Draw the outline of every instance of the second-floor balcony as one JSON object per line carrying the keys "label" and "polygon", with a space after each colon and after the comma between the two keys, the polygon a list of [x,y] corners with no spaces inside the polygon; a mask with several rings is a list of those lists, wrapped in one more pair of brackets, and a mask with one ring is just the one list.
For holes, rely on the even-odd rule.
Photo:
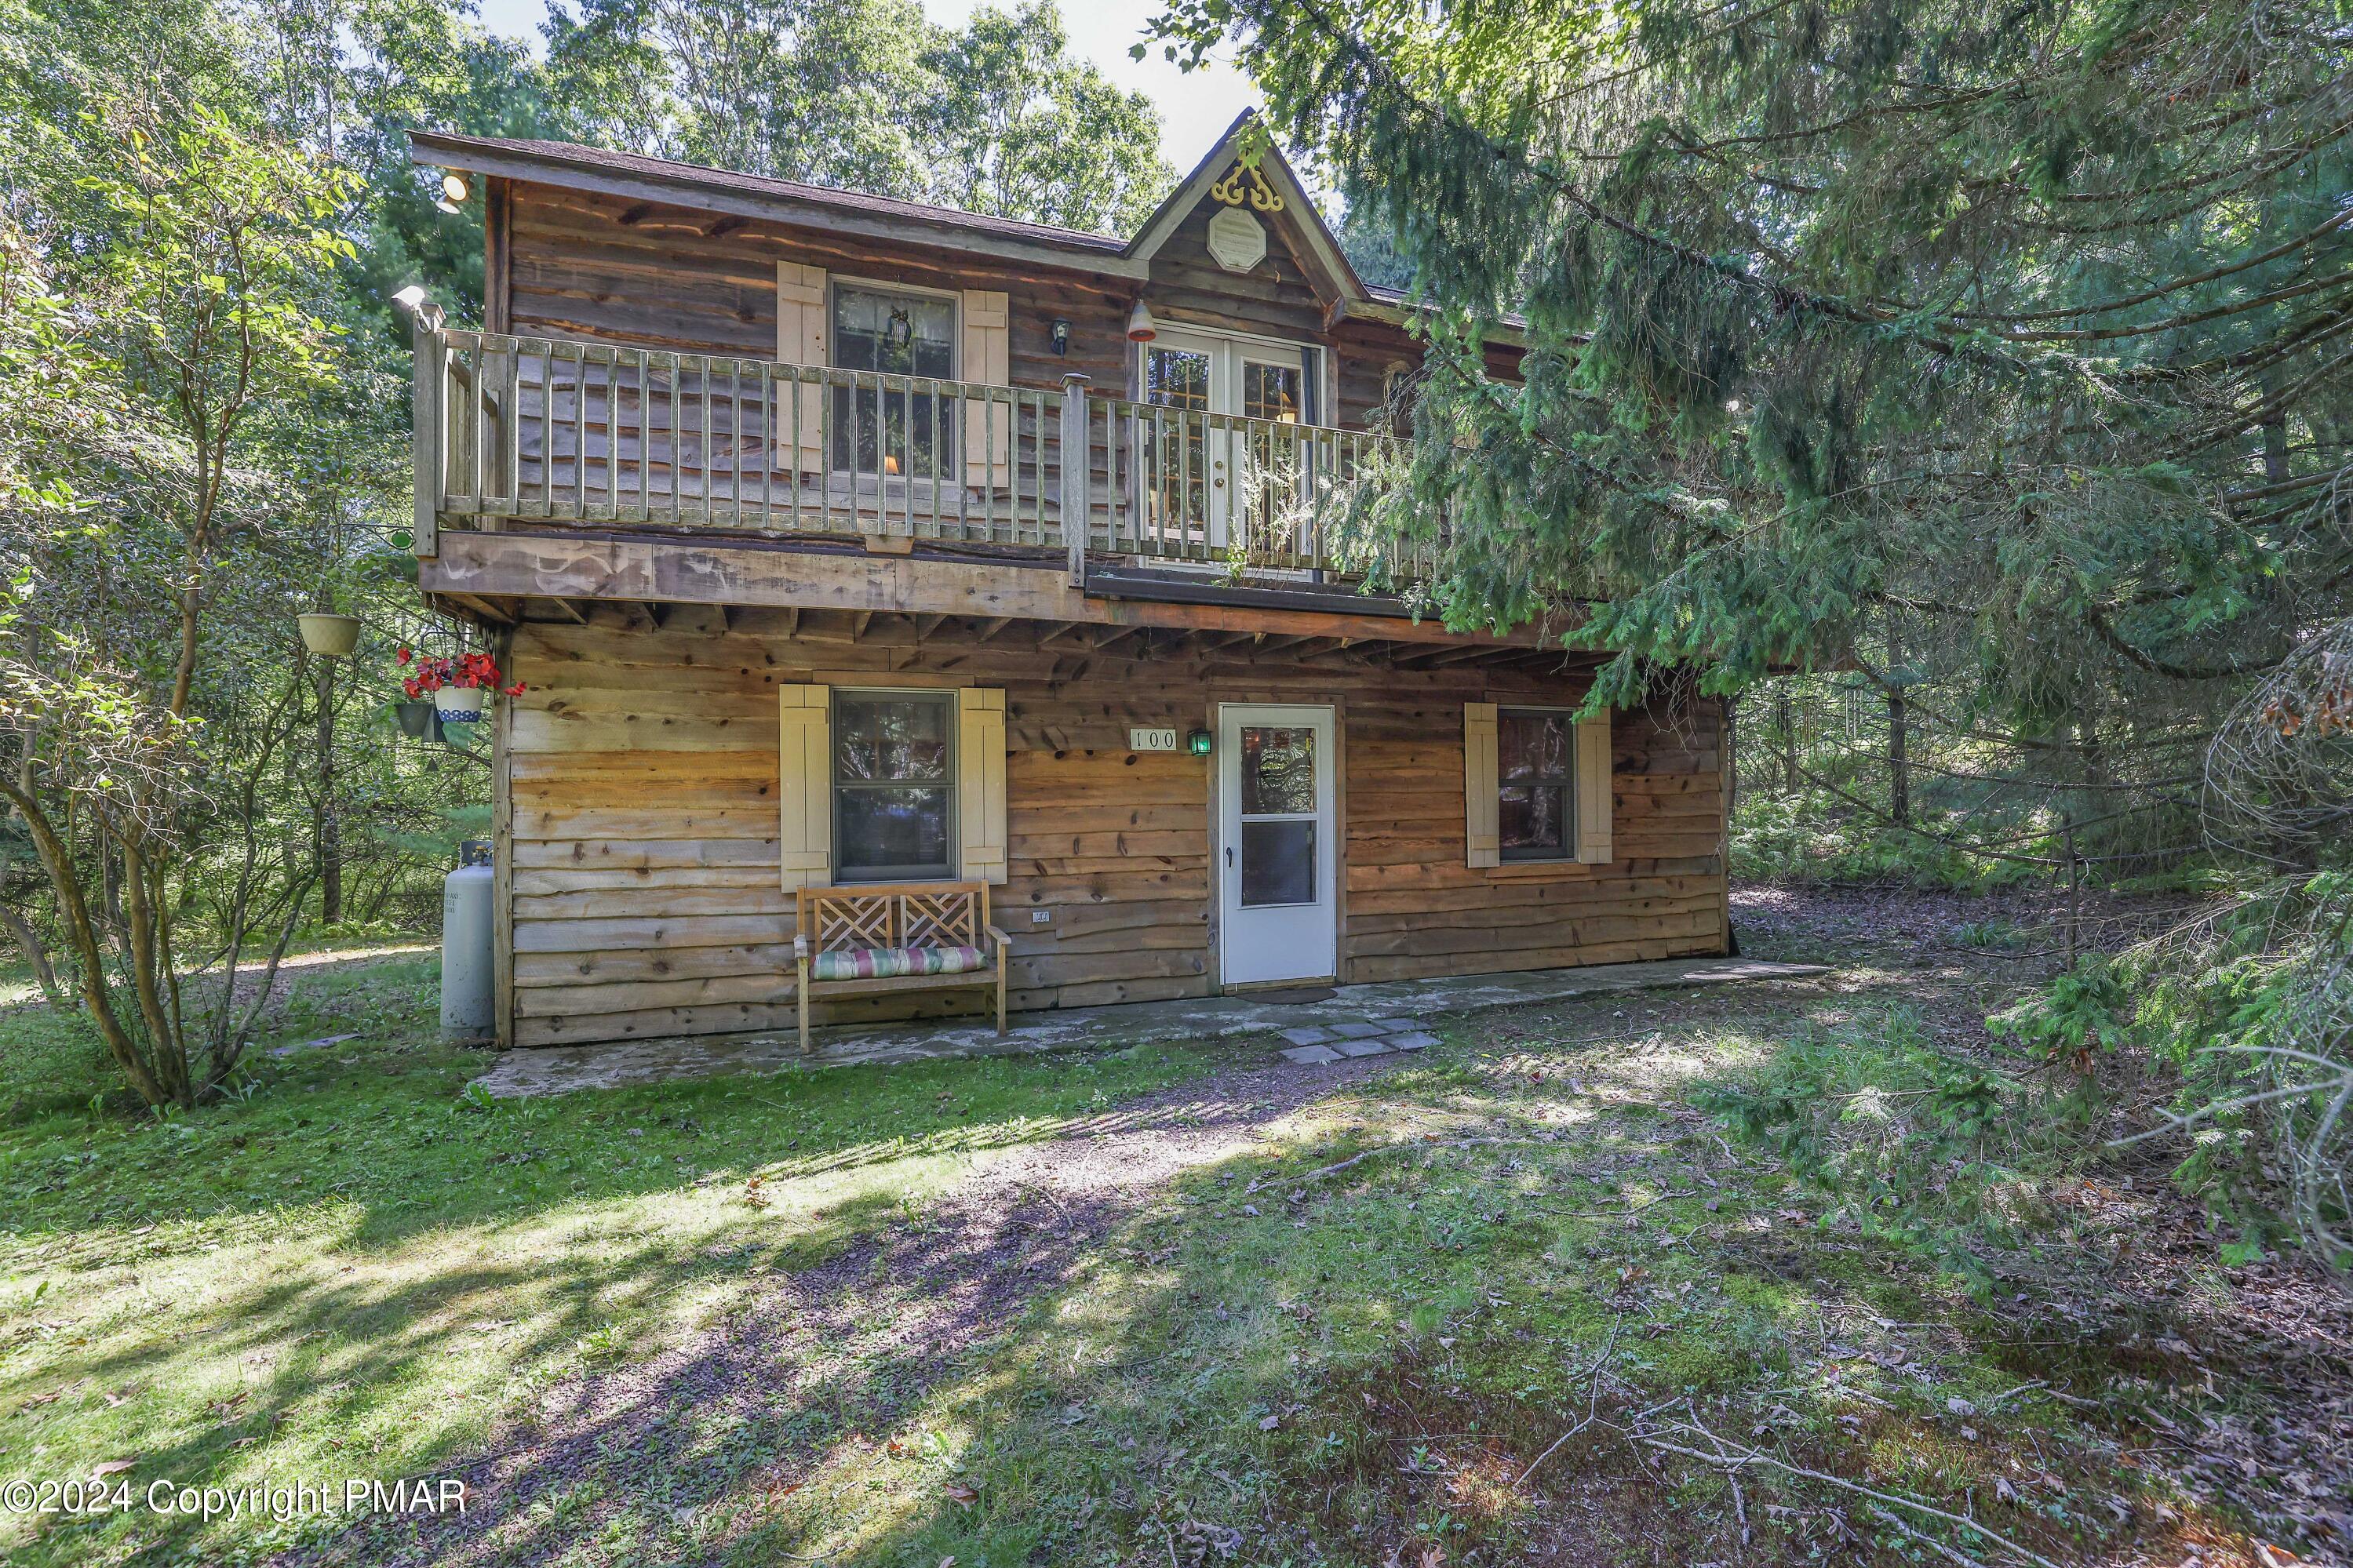
{"label": "second-floor balcony", "polygon": [[1341,519],[1401,470],[1400,443],[1387,435],[1132,401],[1094,389],[1074,375],[1054,389],[994,385],[586,342],[442,329],[417,333],[419,518],[441,528],[498,527],[498,520],[854,538],[885,551],[928,542],[1068,560],[1076,580],[1088,563],[1202,568],[1269,583],[1378,575],[1396,584],[1426,576],[1426,563],[1352,543]]}

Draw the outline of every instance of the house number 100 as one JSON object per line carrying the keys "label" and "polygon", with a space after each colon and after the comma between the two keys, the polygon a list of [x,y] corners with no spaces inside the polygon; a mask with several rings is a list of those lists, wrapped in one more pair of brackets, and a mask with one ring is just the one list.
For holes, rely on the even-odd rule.
{"label": "house number 100", "polygon": [[1178,731],[1174,728],[1131,727],[1128,732],[1130,751],[1138,752],[1174,752],[1179,748]]}

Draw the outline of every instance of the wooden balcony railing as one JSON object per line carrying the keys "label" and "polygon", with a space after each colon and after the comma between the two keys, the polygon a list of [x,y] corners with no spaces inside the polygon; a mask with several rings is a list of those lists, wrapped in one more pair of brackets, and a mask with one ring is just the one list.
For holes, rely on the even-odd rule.
{"label": "wooden balcony railing", "polygon": [[[1371,563],[1345,542],[1341,516],[1398,469],[1398,443],[1385,435],[1170,408],[1092,394],[1076,375],[1056,390],[1015,388],[565,340],[421,328],[417,334],[418,551],[430,552],[434,530],[505,518],[973,542],[1062,552],[1077,572],[1083,554],[1225,567],[1238,573],[1359,574]],[[1419,577],[1418,563],[1397,563],[1391,577]]]}

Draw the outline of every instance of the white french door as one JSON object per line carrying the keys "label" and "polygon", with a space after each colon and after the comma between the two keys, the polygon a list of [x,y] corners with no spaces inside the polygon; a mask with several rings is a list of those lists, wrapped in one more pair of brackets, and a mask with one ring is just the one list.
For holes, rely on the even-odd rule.
{"label": "white french door", "polygon": [[[1204,333],[1166,331],[1145,347],[1143,401],[1189,415],[1234,416],[1275,423],[1305,424],[1309,404],[1304,346]],[[1226,548],[1232,521],[1255,499],[1244,492],[1273,453],[1256,454],[1250,436],[1235,427],[1182,417],[1149,458],[1146,482],[1155,487],[1160,512],[1220,552]]]}
{"label": "white french door", "polygon": [[1336,978],[1336,847],[1335,710],[1331,706],[1224,705],[1219,707],[1217,740],[1219,814],[1220,976],[1227,984]]}

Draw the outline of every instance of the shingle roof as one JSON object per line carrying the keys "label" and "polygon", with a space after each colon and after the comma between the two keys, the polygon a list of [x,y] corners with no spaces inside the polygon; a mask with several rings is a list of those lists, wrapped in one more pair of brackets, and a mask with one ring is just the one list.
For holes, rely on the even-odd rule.
{"label": "shingle roof", "polygon": [[467,153],[502,155],[580,170],[621,174],[678,187],[683,191],[729,192],[746,196],[930,224],[1102,253],[1118,254],[1125,244],[1120,237],[969,212],[875,195],[708,167],[637,153],[557,141],[491,138],[419,130],[411,133],[412,143],[437,153],[456,154],[460,167]]}

